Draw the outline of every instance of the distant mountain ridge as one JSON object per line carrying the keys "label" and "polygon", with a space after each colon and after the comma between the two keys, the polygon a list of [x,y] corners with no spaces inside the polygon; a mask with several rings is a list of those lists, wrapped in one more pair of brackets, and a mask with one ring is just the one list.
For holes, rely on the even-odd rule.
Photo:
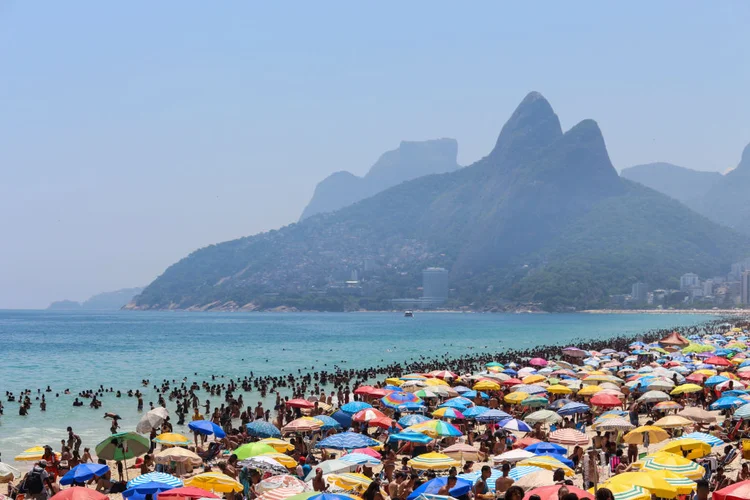
{"label": "distant mountain ridge", "polygon": [[53,302],[48,306],[47,310],[118,310],[127,304],[136,296],[142,292],[144,288],[138,287],[122,289],[110,292],[104,292],[93,296],[81,303],[76,301],[66,300]]}
{"label": "distant mountain ridge", "polygon": [[425,141],[402,141],[397,149],[384,153],[362,178],[347,171],[333,173],[318,184],[312,198],[301,215],[300,221],[318,213],[331,212],[365,199],[402,182],[428,175],[449,172],[460,168],[457,162],[458,145],[455,139],[445,138]]}
{"label": "distant mountain ridge", "polygon": [[668,163],[659,162],[648,164],[638,165],[626,168],[621,171],[621,176],[644,185],[669,196],[690,206],[703,196],[722,179],[722,174],[718,172],[693,170]]}
{"label": "distant mountain ridge", "polygon": [[[667,196],[620,177],[612,166],[600,128],[593,120],[584,120],[565,132],[547,99],[534,91],[526,96],[502,129],[492,152],[472,165],[447,173],[426,176],[404,182],[335,212],[319,214],[280,229],[203,248],[172,265],[127,306],[131,309],[253,310],[283,306],[317,310],[388,309],[392,298],[417,296],[423,268],[435,266],[450,269],[451,305],[490,309],[504,301],[535,303],[548,310],[606,306],[609,294],[626,292],[636,280],[668,288],[686,271],[710,276],[727,270],[731,262],[750,253],[750,238],[715,224]],[[360,296],[341,296],[334,285],[354,271],[362,271],[365,279]]]}

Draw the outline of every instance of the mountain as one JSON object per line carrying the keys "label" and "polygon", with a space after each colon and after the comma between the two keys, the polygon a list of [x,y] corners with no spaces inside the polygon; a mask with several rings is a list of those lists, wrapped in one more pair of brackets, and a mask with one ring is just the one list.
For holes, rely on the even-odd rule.
{"label": "mountain", "polygon": [[[673,285],[681,274],[691,271],[708,277],[727,270],[732,261],[747,255],[750,239],[711,222],[671,198],[618,176],[610,161],[602,133],[594,120],[584,120],[565,132],[547,99],[533,91],[523,100],[503,128],[491,153],[470,166],[444,174],[430,175],[402,183],[335,212],[315,215],[280,229],[199,249],[171,266],[126,307],[133,309],[249,309],[293,306],[301,309],[334,310],[390,308],[390,298],[418,296],[422,269],[436,265],[450,270],[451,306],[467,305],[477,309],[490,309],[505,301],[534,302],[549,310],[604,306],[609,294],[627,292],[634,281],[645,281],[656,287]],[[351,292],[340,291],[354,270],[364,281]]]}
{"label": "mountain", "polygon": [[110,292],[106,292],[94,295],[82,303],[68,300],[59,301],[51,303],[47,310],[118,310],[127,304],[136,296],[142,292],[143,288],[137,287],[132,288],[128,288]]}
{"label": "mountain", "polygon": [[695,205],[697,210],[713,220],[728,226],[746,234],[750,234],[750,206],[744,202],[750,189],[750,144],[748,144],[743,151],[740,161],[736,168],[723,175],[718,182],[714,183]]}
{"label": "mountain", "polygon": [[625,168],[621,172],[621,176],[656,190],[691,206],[702,197],[715,185],[722,180],[722,176],[719,172],[699,171],[690,169],[667,163],[652,163]]}
{"label": "mountain", "polygon": [[376,194],[386,189],[405,181],[432,174],[449,172],[460,168],[457,162],[457,142],[453,139],[444,138],[435,140],[416,142],[403,141],[397,149],[384,153],[363,178],[342,170],[330,175],[317,185],[312,198],[300,217],[303,220],[315,214],[334,211]]}

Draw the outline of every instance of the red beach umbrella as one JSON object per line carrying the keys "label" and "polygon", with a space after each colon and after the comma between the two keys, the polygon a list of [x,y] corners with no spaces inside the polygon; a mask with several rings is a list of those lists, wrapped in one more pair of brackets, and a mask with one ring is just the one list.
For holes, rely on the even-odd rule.
{"label": "red beach umbrella", "polygon": [[[372,419],[367,422],[369,426],[380,427],[378,428],[388,429],[394,426],[394,421],[390,418],[386,416],[378,417]],[[401,426],[397,423],[395,423],[395,427],[401,429]]]}
{"label": "red beach umbrella", "polygon": [[365,386],[361,386],[354,390],[354,393],[360,395],[371,395],[372,391],[376,389],[372,386],[366,385]]}
{"label": "red beach umbrella", "polygon": [[717,366],[730,366],[733,364],[725,358],[724,358],[717,356],[712,356],[705,360],[706,365],[707,364],[711,364]]}
{"label": "red beach umbrella", "polygon": [[163,500],[196,499],[205,498],[218,499],[220,497],[206,490],[200,488],[187,486],[189,487],[180,487],[158,493],[158,499]]}
{"label": "red beach umbrella", "polygon": [[622,402],[614,395],[604,393],[606,394],[596,394],[592,397],[590,401],[592,405],[605,408],[618,407],[622,406]]}
{"label": "red beach umbrella", "polygon": [[372,408],[368,408],[360,411],[356,413],[352,416],[352,420],[356,422],[369,422],[374,419],[385,417],[385,415],[380,411],[376,409]]}
{"label": "red beach umbrella", "polygon": [[731,485],[716,491],[713,494],[713,500],[745,500],[750,498],[750,480],[746,480]]}
{"label": "red beach umbrella", "polygon": [[529,437],[524,437],[524,438],[517,440],[512,446],[514,449],[525,448],[534,444],[541,442],[541,440]]}
{"label": "red beach umbrella", "polygon": [[107,496],[92,489],[76,486],[64,489],[52,496],[51,498],[57,500],[108,500]]}
{"label": "red beach umbrella", "polygon": [[502,384],[508,386],[516,385],[524,383],[522,381],[522,380],[515,378],[510,378],[508,379],[503,381]]}
{"label": "red beach umbrella", "polygon": [[314,403],[303,399],[293,399],[286,402],[286,406],[291,407],[297,408],[310,409],[314,408]]}

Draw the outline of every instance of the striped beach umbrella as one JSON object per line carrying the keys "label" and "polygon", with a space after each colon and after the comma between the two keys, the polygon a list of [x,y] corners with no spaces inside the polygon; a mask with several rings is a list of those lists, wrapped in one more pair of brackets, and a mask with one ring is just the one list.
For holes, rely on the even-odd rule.
{"label": "striped beach umbrella", "polygon": [[431,420],[407,428],[406,431],[419,432],[427,435],[433,438],[442,437],[457,437],[463,435],[460,430],[450,423],[438,420]]}
{"label": "striped beach umbrella", "polygon": [[542,423],[551,424],[561,421],[562,417],[555,412],[549,410],[543,409],[534,412],[526,416],[525,419],[528,422],[534,424],[538,422]]}
{"label": "striped beach umbrella", "polygon": [[431,420],[430,418],[423,415],[415,414],[411,414],[401,417],[398,421],[399,424],[404,427],[408,427],[414,425]]}
{"label": "striped beach umbrella", "polygon": [[524,432],[529,432],[532,430],[530,426],[523,421],[513,418],[501,422],[500,427],[506,430]]}
{"label": "striped beach umbrella", "polygon": [[573,470],[559,460],[549,455],[542,455],[525,459],[517,463],[520,466],[535,466],[547,470],[554,471],[561,468],[564,472],[566,477],[573,477],[575,474]]}
{"label": "striped beach umbrella", "polygon": [[424,402],[416,394],[407,392],[395,392],[395,391],[388,394],[381,398],[381,402],[386,406],[390,408],[397,408],[401,405],[408,403],[416,403],[418,404]]}
{"label": "striped beach umbrella", "polygon": [[381,418],[385,416],[382,412],[374,408],[370,408],[359,411],[352,416],[352,420],[356,422],[369,422],[369,421],[377,418]]}
{"label": "striped beach umbrella", "polygon": [[332,417],[325,415],[318,415],[311,418],[319,421],[323,424],[320,428],[321,430],[338,429],[342,429],[342,424]]}
{"label": "striped beach umbrella", "polygon": [[480,422],[499,422],[513,417],[502,410],[490,409],[476,417],[476,420]]}
{"label": "striped beach umbrella", "polygon": [[289,474],[282,474],[284,475],[272,476],[265,479],[254,486],[255,493],[262,494],[278,489],[288,488],[297,492],[307,491],[309,488],[305,482]]}
{"label": "striped beach umbrella", "polygon": [[640,470],[648,471],[649,470],[670,470],[691,479],[699,479],[704,476],[705,470],[702,466],[691,460],[674,453],[664,452],[657,452],[646,457],[642,460],[636,463]]}
{"label": "striped beach umbrella", "polygon": [[408,465],[413,468],[419,470],[446,470],[452,467],[460,467],[462,463],[444,454],[435,452],[430,452],[416,457],[408,461]]}
{"label": "striped beach umbrella", "polygon": [[629,431],[635,428],[635,426],[625,419],[620,417],[614,418],[601,418],[591,426],[596,430],[605,432],[612,431]]}
{"label": "striped beach umbrella", "polygon": [[281,433],[278,428],[269,422],[262,420],[256,420],[247,424],[246,427],[249,435],[254,437],[267,438],[277,438],[281,437]]}
{"label": "striped beach umbrella", "polygon": [[432,413],[432,416],[435,417],[453,419],[465,419],[465,417],[459,410],[452,408],[447,407],[443,407],[438,409]]}
{"label": "striped beach umbrella", "polygon": [[345,433],[335,434],[320,441],[316,444],[316,448],[326,448],[343,450],[344,449],[350,450],[353,449],[380,445],[381,443],[364,435],[352,432],[343,432]]}
{"label": "striped beach umbrella", "polygon": [[[290,497],[291,497],[299,494],[303,492],[293,487],[279,487],[267,491],[256,498],[259,500],[285,500]],[[308,494],[311,496],[315,493],[311,492]],[[278,477],[284,477],[282,476],[275,476]]]}
{"label": "striped beach umbrella", "polygon": [[164,445],[179,446],[187,446],[193,444],[193,441],[187,437],[181,434],[177,433],[162,433],[153,439],[153,443],[154,442]]}
{"label": "striped beach umbrella", "polygon": [[370,467],[373,467],[381,464],[381,460],[368,454],[362,453],[356,453],[352,452],[344,455],[339,459],[345,462],[348,462],[359,465],[366,465]]}
{"label": "striped beach umbrella", "polygon": [[571,402],[566,404],[556,412],[560,415],[566,416],[583,413],[590,411],[590,407],[584,404],[576,402]]}
{"label": "striped beach umbrella", "polygon": [[292,421],[282,428],[282,433],[302,433],[317,430],[322,428],[323,422],[317,419],[310,417],[302,417]]}
{"label": "striped beach umbrella", "polygon": [[587,435],[573,428],[566,428],[557,430],[549,434],[549,442],[570,446],[585,446],[589,444],[590,440]]}
{"label": "striped beach umbrella", "polygon": [[[616,483],[602,485],[599,487],[606,487],[612,492],[615,500],[651,500],[652,497],[649,491],[639,486]],[[593,487],[588,490],[591,494],[595,491]]]}
{"label": "striped beach umbrella", "polygon": [[174,488],[183,486],[183,481],[173,475],[160,472],[153,472],[140,475],[130,480],[126,485],[128,489],[132,488],[136,486],[152,482],[165,484]]}
{"label": "striped beach umbrella", "polygon": [[685,434],[681,437],[686,438],[696,439],[707,443],[710,447],[716,446],[723,445],[724,441],[712,435],[706,433],[698,432],[693,432],[691,433]]}
{"label": "striped beach umbrella", "polygon": [[610,485],[621,485],[621,487],[627,487],[638,486],[649,491],[652,494],[658,497],[673,498],[677,495],[677,488],[668,483],[665,479],[660,478],[641,472],[626,472],[613,476],[600,486],[606,488]]}

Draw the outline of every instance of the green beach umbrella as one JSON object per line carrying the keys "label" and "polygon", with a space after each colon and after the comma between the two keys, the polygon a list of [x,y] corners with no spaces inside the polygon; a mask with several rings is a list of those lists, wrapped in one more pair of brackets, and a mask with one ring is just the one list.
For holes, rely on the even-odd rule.
{"label": "green beach umbrella", "polygon": [[530,396],[522,401],[521,404],[522,406],[535,407],[546,407],[549,403],[548,399],[540,396]]}
{"label": "green beach umbrella", "polygon": [[243,460],[249,458],[268,453],[274,453],[277,451],[272,447],[265,443],[254,442],[241,445],[241,446],[231,452],[236,455],[239,460]]}
{"label": "green beach umbrella", "polygon": [[124,432],[112,435],[107,438],[96,446],[95,450],[98,457],[107,460],[121,461],[143,455],[149,451],[150,445],[150,439],[133,432]]}

